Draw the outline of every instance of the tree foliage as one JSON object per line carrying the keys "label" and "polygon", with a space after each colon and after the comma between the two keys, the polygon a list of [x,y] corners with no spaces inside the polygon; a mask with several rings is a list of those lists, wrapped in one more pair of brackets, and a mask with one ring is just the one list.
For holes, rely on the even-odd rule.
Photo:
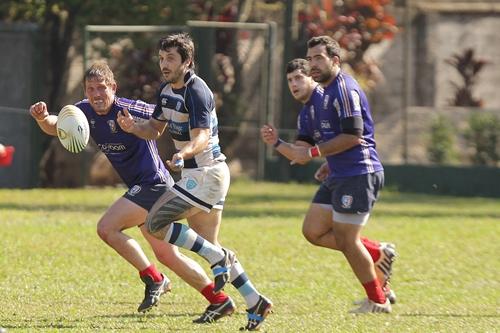
{"label": "tree foliage", "polygon": [[365,89],[372,88],[382,77],[377,64],[373,59],[367,59],[364,54],[370,46],[392,38],[398,30],[395,17],[391,15],[391,0],[324,0],[320,1],[303,1],[298,19],[301,26],[301,43],[313,36],[328,35],[337,40],[344,51],[342,61],[348,64]]}

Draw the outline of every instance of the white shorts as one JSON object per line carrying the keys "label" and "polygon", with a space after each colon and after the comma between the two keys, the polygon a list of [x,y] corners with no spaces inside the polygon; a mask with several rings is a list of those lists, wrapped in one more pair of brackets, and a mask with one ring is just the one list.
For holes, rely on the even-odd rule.
{"label": "white shorts", "polygon": [[182,170],[182,178],[173,186],[172,191],[191,204],[209,213],[212,208],[222,210],[225,199],[228,192],[230,181],[230,174],[228,166],[225,162],[219,162],[211,166],[203,167],[192,169],[187,168]]}

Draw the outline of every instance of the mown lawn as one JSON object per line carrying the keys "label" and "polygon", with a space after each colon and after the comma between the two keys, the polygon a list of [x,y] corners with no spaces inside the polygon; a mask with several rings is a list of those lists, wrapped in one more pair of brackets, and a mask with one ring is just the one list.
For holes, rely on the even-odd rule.
{"label": "mown lawn", "polygon": [[[312,185],[261,183],[241,181],[233,184],[227,202],[220,240],[227,247],[235,249],[249,276],[257,287],[274,302],[274,313],[269,316],[262,330],[268,332],[497,332],[500,325],[500,199],[442,197],[401,193],[385,190],[366,229],[366,236],[396,243],[399,254],[394,270],[393,286],[399,298],[390,315],[353,316],[347,313],[353,300],[364,295],[341,254],[309,245],[301,235],[302,218],[316,187]],[[134,312],[143,296],[143,288],[136,271],[100,240],[95,231],[96,223],[109,204],[124,192],[122,188],[68,190],[0,190],[0,326],[11,332],[234,332],[246,322],[244,301],[230,285],[226,289],[236,301],[238,309],[236,314],[213,325],[197,325],[190,323],[206,306],[205,299],[166,269],[162,269],[173,280],[173,292],[162,298],[161,304],[147,315]],[[152,253],[135,228],[127,232],[139,240],[152,260]]]}

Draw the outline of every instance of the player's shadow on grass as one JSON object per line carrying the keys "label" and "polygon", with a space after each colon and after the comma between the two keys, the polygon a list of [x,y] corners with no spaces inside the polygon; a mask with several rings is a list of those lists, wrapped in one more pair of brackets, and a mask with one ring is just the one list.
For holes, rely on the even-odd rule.
{"label": "player's shadow on grass", "polygon": [[407,317],[444,317],[469,318],[500,318],[500,314],[465,314],[445,313],[405,313],[401,314],[398,314],[398,316]]}
{"label": "player's shadow on grass", "polygon": [[0,203],[0,209],[18,210],[23,211],[48,211],[55,212],[53,211],[70,212],[89,212],[104,211],[110,206],[105,204],[101,205],[84,205],[80,206],[73,204],[67,204],[63,205],[59,204],[52,205],[46,204],[29,204],[31,203],[24,204],[4,203]]}
{"label": "player's shadow on grass", "polygon": [[379,206],[378,208],[376,207],[372,216],[377,218],[377,215],[384,216],[408,216],[414,218],[423,218],[421,219],[429,218],[427,219],[442,217],[448,218],[452,216],[456,216],[460,218],[473,218],[477,219],[494,218],[500,218],[500,215],[488,211],[468,212],[458,211],[455,213],[447,211],[435,211],[429,210],[417,212],[413,211],[409,212],[404,209],[386,209]]}
{"label": "player's shadow on grass", "polygon": [[118,318],[125,319],[137,319],[137,321],[142,321],[155,318],[178,317],[192,317],[194,319],[200,316],[200,313],[181,313],[165,312],[160,313],[144,313],[146,314],[138,313],[128,313],[112,315],[102,315],[90,317],[96,319],[120,319]]}
{"label": "player's shadow on grass", "polygon": [[[2,323],[0,326],[6,329],[55,329],[59,330],[68,329],[74,329],[78,326],[74,325],[62,324],[47,323],[47,324],[33,322],[35,321],[31,319],[25,320],[16,320],[16,324],[8,324]],[[41,319],[40,321],[48,321],[50,320],[45,320]]]}

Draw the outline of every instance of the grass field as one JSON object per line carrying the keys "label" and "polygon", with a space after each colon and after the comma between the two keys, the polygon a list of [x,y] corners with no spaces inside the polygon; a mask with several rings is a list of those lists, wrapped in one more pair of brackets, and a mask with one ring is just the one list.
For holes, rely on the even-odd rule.
{"label": "grass field", "polygon": [[[302,218],[316,187],[309,185],[237,182],[231,187],[220,237],[224,245],[237,250],[239,258],[255,285],[274,302],[274,313],[269,316],[262,330],[268,332],[498,332],[500,325],[500,199],[442,197],[399,193],[385,189],[364,234],[375,239],[394,241],[400,254],[394,269],[393,286],[399,297],[391,315],[354,316],[347,314],[353,300],[364,295],[341,254],[309,245],[301,235]],[[122,194],[123,188],[70,190],[0,190],[0,325],[10,332],[137,332],[234,332],[246,322],[244,301],[232,286],[225,288],[237,302],[237,313],[212,325],[197,325],[190,323],[206,306],[205,300],[195,291],[165,269],[174,284],[173,292],[162,298],[161,304],[147,315],[134,312],[143,296],[143,288],[136,271],[100,240],[95,231],[96,222],[110,203]],[[152,260],[151,252],[136,229],[127,232],[141,242]]]}

